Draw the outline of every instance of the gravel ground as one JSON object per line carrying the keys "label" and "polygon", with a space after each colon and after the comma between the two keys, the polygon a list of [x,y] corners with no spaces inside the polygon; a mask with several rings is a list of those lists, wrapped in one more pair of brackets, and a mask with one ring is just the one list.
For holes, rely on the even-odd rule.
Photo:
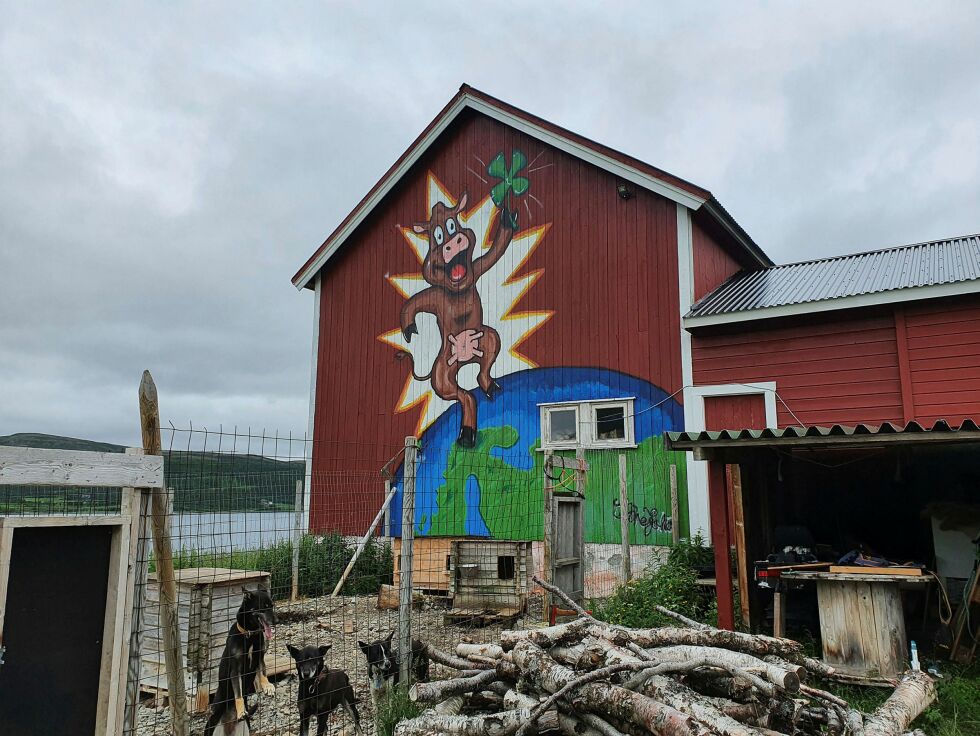
{"label": "gravel ground", "polygon": [[[366,642],[385,637],[389,632],[397,629],[397,611],[377,609],[375,596],[329,598],[325,597],[278,604],[276,609],[280,619],[270,649],[271,653],[288,657],[287,644],[298,646],[309,644],[333,646],[326,656],[328,667],[344,669],[350,677],[356,695],[363,728],[366,734],[375,734],[374,715],[366,673],[366,661],[357,644],[358,639]],[[497,639],[503,626],[497,625],[476,628],[459,625],[445,625],[443,621],[444,607],[428,599],[422,609],[413,614],[413,637],[451,652],[460,641],[490,642]],[[297,682],[291,669],[290,673],[272,678],[276,686],[276,694],[259,696],[259,707],[252,721],[253,733],[298,734]],[[153,736],[169,734],[169,708],[154,708],[151,701],[145,701],[138,714],[137,736]],[[353,734],[352,722],[342,709],[337,709],[330,719],[329,734],[342,733],[346,727]],[[532,613],[518,620],[516,628],[534,626],[540,619],[540,600],[532,596]],[[203,734],[206,716],[193,717],[191,734]],[[445,678],[450,671],[434,664],[429,672],[433,679]]]}

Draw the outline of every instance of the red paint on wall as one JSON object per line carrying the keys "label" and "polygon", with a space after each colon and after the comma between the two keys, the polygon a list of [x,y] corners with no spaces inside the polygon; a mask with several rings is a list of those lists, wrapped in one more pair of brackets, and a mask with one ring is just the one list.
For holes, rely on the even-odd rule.
{"label": "red paint on wall", "polygon": [[743,266],[722,244],[722,238],[715,233],[707,217],[698,213],[692,219],[692,235],[694,283],[694,295],[695,301],[699,300],[730,277],[741,270]]}
{"label": "red paint on wall", "polygon": [[905,321],[909,363],[916,420],[930,424],[941,419],[958,424],[968,418],[976,420],[980,415],[980,299],[973,297],[961,300],[910,305],[906,308]]}
{"label": "red paint on wall", "polygon": [[789,408],[777,400],[777,420],[780,427],[796,422],[791,410],[802,423],[812,425],[900,422],[903,414],[893,318],[890,313],[871,316],[865,310],[853,314],[841,313],[792,319],[789,324],[741,323],[737,332],[711,336],[695,335],[693,341],[694,380],[697,385],[775,381],[779,395]]}
{"label": "red paint on wall", "polygon": [[766,429],[765,397],[760,394],[743,395],[708,397],[704,398],[705,422],[705,429],[713,431],[746,429]]}
{"label": "red paint on wall", "polygon": [[[476,113],[466,113],[432,146],[398,186],[372,213],[322,273],[313,464],[312,529],[362,534],[380,505],[384,488],[377,471],[402,447],[404,437],[415,433],[421,408],[394,412],[410,370],[409,361],[396,359],[396,351],[377,337],[397,327],[403,298],[385,276],[418,272],[420,264],[397,227],[426,219],[427,174],[431,171],[455,198],[467,189],[473,202],[485,196],[489,187],[476,175],[497,152],[524,151],[533,163],[531,192],[542,204],[529,200],[520,208],[520,229],[550,223],[546,236],[517,273],[541,272],[535,284],[511,307],[512,312],[553,310],[554,315],[518,347],[518,351],[539,366],[584,366],[610,369],[645,379],[671,394],[682,386],[679,337],[676,204],[639,188],[628,201],[617,196],[615,176]],[[484,303],[494,295],[481,287]],[[504,393],[496,401],[511,401]]]}

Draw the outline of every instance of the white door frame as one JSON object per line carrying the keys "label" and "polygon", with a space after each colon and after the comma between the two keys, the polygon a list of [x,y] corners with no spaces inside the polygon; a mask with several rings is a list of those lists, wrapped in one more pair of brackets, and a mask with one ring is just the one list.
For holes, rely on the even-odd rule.
{"label": "white door frame", "polygon": [[[697,432],[705,430],[705,399],[711,397],[762,395],[764,399],[766,428],[777,428],[776,393],[776,381],[770,381],[741,384],[722,384],[686,387],[683,392],[684,400],[684,426],[686,432]],[[690,531],[692,536],[699,531],[705,539],[710,539],[710,519],[707,483],[707,462],[694,460],[693,453],[687,453],[687,478]]]}

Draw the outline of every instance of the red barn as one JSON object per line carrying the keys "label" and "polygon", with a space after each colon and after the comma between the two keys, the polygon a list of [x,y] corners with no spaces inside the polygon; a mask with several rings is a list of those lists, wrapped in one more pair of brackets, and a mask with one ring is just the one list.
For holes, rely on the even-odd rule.
{"label": "red barn", "polygon": [[618,455],[629,456],[630,541],[649,547],[670,541],[669,465],[677,466],[683,535],[708,525],[705,490],[687,486],[685,456],[663,450],[661,433],[684,428],[684,386],[692,383],[691,337],[680,322],[696,300],[740,270],[771,266],[771,262],[707,190],[464,86],[295,275],[294,285],[315,291],[316,328],[311,399],[311,528],[361,535],[382,503],[381,466],[398,453],[407,435],[419,435],[423,446],[416,514],[417,533],[437,537],[471,536],[535,540],[541,536],[542,449],[583,451],[591,464],[586,513],[586,541],[597,545],[619,543]]}

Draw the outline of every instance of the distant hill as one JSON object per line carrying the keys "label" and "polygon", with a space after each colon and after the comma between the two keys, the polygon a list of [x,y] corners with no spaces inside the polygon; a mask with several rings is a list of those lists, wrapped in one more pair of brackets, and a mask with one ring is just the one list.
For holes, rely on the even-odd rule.
{"label": "distant hill", "polygon": [[[165,453],[165,473],[167,485],[174,491],[174,510],[178,512],[226,512],[292,510],[295,495],[295,483],[305,477],[305,459],[283,461],[253,454],[237,454],[177,450]],[[105,452],[124,452],[125,446],[82,439],[37,433],[17,433],[0,437],[0,446],[9,446]],[[51,503],[51,491],[44,500],[37,488],[6,487],[4,497],[0,497],[0,509],[29,506],[40,512]]]}
{"label": "distant hill", "polygon": [[119,453],[124,452],[125,447],[121,445],[60,436],[37,433],[17,433],[0,437],[0,446],[14,446],[36,448],[107,452],[114,452]]}

